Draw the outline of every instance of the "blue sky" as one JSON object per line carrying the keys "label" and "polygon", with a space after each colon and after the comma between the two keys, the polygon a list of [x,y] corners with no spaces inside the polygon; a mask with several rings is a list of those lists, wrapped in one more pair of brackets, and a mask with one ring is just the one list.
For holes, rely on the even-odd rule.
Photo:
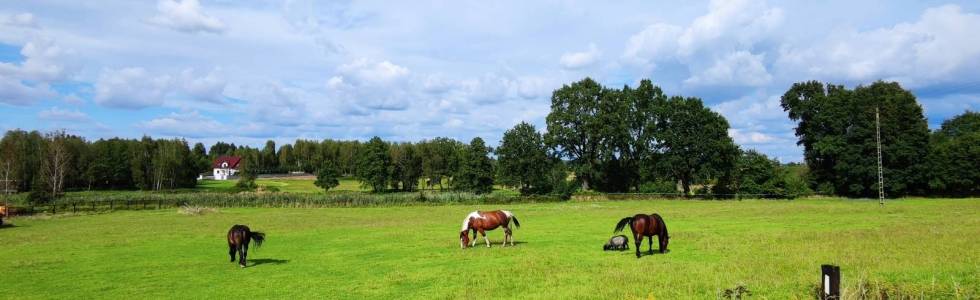
{"label": "blue sky", "polygon": [[0,129],[65,130],[92,139],[107,137],[179,137],[210,144],[217,140],[260,146],[267,138],[282,143],[301,138],[365,139],[377,135],[389,140],[411,141],[444,135],[466,141],[478,135],[494,146],[505,130],[524,120],[543,128],[553,89],[588,76],[610,86],[635,85],[640,79],[649,78],[671,95],[696,96],[727,117],[733,128],[728,132],[743,148],[759,150],[785,162],[803,160],[790,123],[777,100],[794,81],[817,80],[853,86],[881,79],[899,82],[918,96],[933,129],[945,119],[980,106],[980,1],[618,1],[614,4],[571,1],[283,1],[47,1],[0,2]]}

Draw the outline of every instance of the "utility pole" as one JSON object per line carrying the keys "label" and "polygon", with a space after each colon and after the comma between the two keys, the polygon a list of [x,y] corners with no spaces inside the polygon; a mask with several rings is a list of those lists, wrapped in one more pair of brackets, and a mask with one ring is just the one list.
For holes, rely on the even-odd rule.
{"label": "utility pole", "polygon": [[877,169],[878,179],[879,201],[880,206],[884,206],[884,199],[883,176],[882,155],[881,148],[882,148],[880,132],[880,124],[879,109],[876,105],[876,111],[875,115],[876,121],[876,133],[877,155]]}

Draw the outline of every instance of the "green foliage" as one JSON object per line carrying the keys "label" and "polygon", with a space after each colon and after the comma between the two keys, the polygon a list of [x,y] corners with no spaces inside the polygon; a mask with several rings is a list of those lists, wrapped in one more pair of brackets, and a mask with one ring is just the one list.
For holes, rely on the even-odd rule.
{"label": "green foliage", "polygon": [[469,145],[463,152],[461,156],[459,174],[453,178],[453,187],[458,190],[469,191],[478,194],[484,194],[489,193],[493,190],[494,180],[494,175],[493,166],[489,154],[489,149],[481,138],[477,137],[471,141]]}
{"label": "green foliage", "polygon": [[525,122],[521,122],[513,128],[505,132],[499,146],[495,152],[497,156],[497,177],[500,184],[518,187],[522,194],[540,194],[550,192],[550,182],[548,182],[548,175],[552,162],[549,157],[541,135],[532,125]]}
{"label": "green foliage", "polygon": [[929,186],[932,192],[938,194],[962,196],[971,195],[980,195],[980,168],[976,167],[980,159],[980,113],[968,111],[944,122],[939,130],[931,134],[929,161],[930,175]]}
{"label": "green foliage", "polygon": [[419,146],[422,157],[422,169],[424,177],[437,184],[442,188],[443,179],[449,179],[459,171],[460,165],[460,153],[464,146],[458,141],[451,139],[442,137],[438,137],[430,141],[423,141],[419,143]]}
{"label": "green foliage", "polygon": [[322,188],[325,192],[339,185],[339,180],[340,175],[335,166],[329,163],[325,163],[324,165],[319,168],[316,174],[316,180],[314,183],[316,186]]}
{"label": "green foliage", "polygon": [[378,137],[373,137],[369,142],[365,144],[364,149],[361,151],[357,169],[357,176],[366,186],[371,188],[373,192],[385,192],[389,177],[389,169],[391,165],[391,159],[389,154],[388,145]]}
{"label": "green foliage", "polygon": [[604,126],[599,114],[599,106],[603,98],[602,94],[604,89],[601,85],[590,78],[586,78],[581,81],[566,85],[553,92],[551,100],[551,111],[546,118],[547,126],[547,131],[544,138],[549,147],[553,149],[559,157],[569,159],[578,178],[583,183],[583,188],[588,189],[598,175],[600,160],[600,148],[602,141],[599,135],[599,129]]}
{"label": "green foliage", "polygon": [[684,98],[676,96],[669,99],[661,116],[662,121],[658,123],[658,135],[661,142],[657,147],[662,154],[658,163],[658,168],[662,169],[669,178],[680,181],[685,196],[690,193],[692,185],[698,176],[703,178],[701,182],[707,182],[709,178],[714,178],[729,172],[738,153],[737,147],[727,133],[729,126],[723,116],[704,107],[700,99],[694,98]]}
{"label": "green foliage", "polygon": [[811,171],[811,185],[820,190],[830,189],[837,194],[856,197],[869,197],[877,194],[877,161],[875,131],[875,107],[880,109],[882,148],[886,195],[895,196],[923,193],[926,187],[927,166],[923,158],[927,156],[928,146],[928,128],[920,106],[911,92],[903,89],[896,83],[876,82],[868,86],[859,86],[852,91],[838,85],[823,85],[817,81],[794,84],[782,97],[782,106],[788,113],[791,120],[798,121],[796,132],[804,149],[805,160]]}
{"label": "green foliage", "polygon": [[667,180],[657,180],[655,181],[647,182],[639,186],[639,193],[647,193],[670,194],[674,194],[678,193],[677,186],[676,182],[674,182]]}
{"label": "green foliage", "polygon": [[241,161],[239,162],[237,175],[240,177],[236,184],[236,188],[244,190],[253,190],[257,188],[256,180],[258,173],[257,167],[259,159],[257,154],[255,151],[251,151],[241,156]]}
{"label": "green foliage", "polygon": [[417,150],[418,146],[410,143],[393,144],[390,148],[390,153],[392,161],[391,171],[389,175],[392,188],[397,190],[406,191],[414,191],[418,188],[419,180],[423,174],[423,160]]}

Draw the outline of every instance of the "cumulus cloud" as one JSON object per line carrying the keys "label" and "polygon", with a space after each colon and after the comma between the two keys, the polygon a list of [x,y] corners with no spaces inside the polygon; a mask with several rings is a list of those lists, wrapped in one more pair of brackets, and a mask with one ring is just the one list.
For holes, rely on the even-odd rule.
{"label": "cumulus cloud", "polygon": [[221,103],[225,97],[223,95],[227,82],[220,74],[220,69],[215,69],[205,75],[200,75],[191,69],[186,69],[181,73],[180,78],[182,91],[196,100],[214,103]]}
{"label": "cumulus cloud", "polygon": [[590,43],[588,50],[581,52],[566,53],[561,56],[560,63],[564,69],[579,69],[593,65],[599,58],[601,54],[600,52],[594,43]]}
{"label": "cumulus cloud", "polygon": [[774,140],[772,136],[759,132],[751,131],[747,131],[733,128],[728,130],[728,135],[733,138],[736,143],[743,145],[762,144],[770,142]]}
{"label": "cumulus cloud", "polygon": [[51,98],[56,97],[56,93],[50,89],[48,85],[43,83],[33,84],[26,84],[18,79],[12,78],[6,76],[0,75],[0,103],[19,106],[27,106],[32,105],[46,98]]}
{"label": "cumulus cloud", "polygon": [[60,109],[56,106],[49,109],[40,111],[38,114],[38,118],[46,121],[82,123],[91,121],[91,118],[86,114],[80,111],[75,110]]}
{"label": "cumulus cloud", "polygon": [[157,4],[157,8],[158,14],[147,20],[149,23],[179,31],[191,33],[203,32],[220,33],[225,30],[225,26],[223,22],[218,19],[203,12],[203,10],[198,0],[160,0]]}
{"label": "cumulus cloud", "polygon": [[185,112],[173,112],[168,115],[152,119],[138,124],[138,127],[153,133],[169,136],[197,138],[225,136],[229,134],[228,126],[203,115],[196,111],[189,111]]}
{"label": "cumulus cloud", "polygon": [[[783,21],[783,9],[770,7],[763,1],[739,0],[732,1],[720,0],[712,0],[707,13],[694,19],[689,26],[685,27],[664,23],[654,23],[628,38],[622,58],[626,62],[648,68],[655,68],[658,63],[670,61],[683,63],[692,75],[684,83],[695,85],[747,86],[758,86],[768,83],[771,78],[762,59],[762,54],[754,54],[749,51],[756,45],[768,39]],[[714,62],[706,65],[705,61]]]}
{"label": "cumulus cloud", "polygon": [[19,14],[5,15],[0,15],[0,25],[12,26],[17,27],[38,27],[36,20],[33,14],[29,13],[17,13]]}
{"label": "cumulus cloud", "polygon": [[362,85],[388,84],[406,77],[409,73],[409,69],[405,67],[394,64],[388,61],[374,62],[364,58],[360,58],[348,63],[346,63],[338,67],[337,71],[345,77],[351,79],[356,83]]}
{"label": "cumulus cloud", "polygon": [[965,74],[980,69],[980,39],[976,39],[976,28],[980,28],[980,14],[967,13],[954,4],[927,9],[915,23],[902,23],[889,27],[864,31],[846,30],[832,34],[814,44],[785,46],[781,50],[777,63],[783,72],[789,74],[802,74],[819,78],[865,82],[880,79],[900,81],[909,87],[918,87],[939,82],[957,81],[962,79],[971,80],[976,78]]}
{"label": "cumulus cloud", "polygon": [[68,51],[54,44],[52,40],[40,37],[27,42],[22,48],[20,52],[25,60],[19,65],[0,62],[0,74],[20,78],[27,80],[48,82],[62,80],[68,76],[68,71],[62,60],[65,55]]}
{"label": "cumulus cloud", "polygon": [[754,55],[747,51],[736,51],[714,61],[714,65],[699,73],[695,74],[684,81],[685,84],[696,85],[730,85],[753,86],[760,86],[768,84],[772,78],[764,66],[762,54]]}
{"label": "cumulus cloud", "polygon": [[112,69],[105,69],[95,83],[95,102],[100,105],[108,107],[127,109],[138,109],[162,105],[172,83],[172,78],[168,76],[154,76],[142,68],[136,67],[134,68]]}

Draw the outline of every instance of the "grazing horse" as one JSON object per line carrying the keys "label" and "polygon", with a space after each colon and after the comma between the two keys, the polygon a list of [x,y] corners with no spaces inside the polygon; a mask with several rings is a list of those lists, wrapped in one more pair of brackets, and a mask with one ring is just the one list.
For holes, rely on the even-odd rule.
{"label": "grazing horse", "polygon": [[633,233],[636,249],[636,255],[638,259],[641,255],[640,252],[643,236],[649,238],[649,252],[652,253],[652,236],[656,235],[658,238],[660,253],[665,253],[670,239],[665,222],[660,215],[655,213],[651,215],[637,214],[632,217],[626,217],[619,221],[613,233],[621,232],[628,223]]}
{"label": "grazing horse", "polygon": [[[463,221],[461,230],[459,235],[461,248],[466,248],[468,243],[470,247],[475,246],[478,231],[483,236],[488,247],[490,247],[490,243],[486,235],[485,231],[493,230],[500,226],[504,227],[505,237],[502,244],[505,248],[508,241],[514,246],[512,232],[509,226],[510,221],[513,220],[515,226],[519,228],[520,224],[517,218],[509,211],[495,210],[497,211],[474,211],[467,215]],[[472,244],[467,231],[472,231],[473,235]]]}
{"label": "grazing horse", "polygon": [[245,268],[246,266],[247,253],[250,240],[255,242],[257,248],[262,245],[265,239],[265,234],[261,232],[251,231],[246,225],[234,225],[229,231],[227,237],[231,262],[235,262],[235,255],[237,250],[239,257],[239,263],[240,267]]}

